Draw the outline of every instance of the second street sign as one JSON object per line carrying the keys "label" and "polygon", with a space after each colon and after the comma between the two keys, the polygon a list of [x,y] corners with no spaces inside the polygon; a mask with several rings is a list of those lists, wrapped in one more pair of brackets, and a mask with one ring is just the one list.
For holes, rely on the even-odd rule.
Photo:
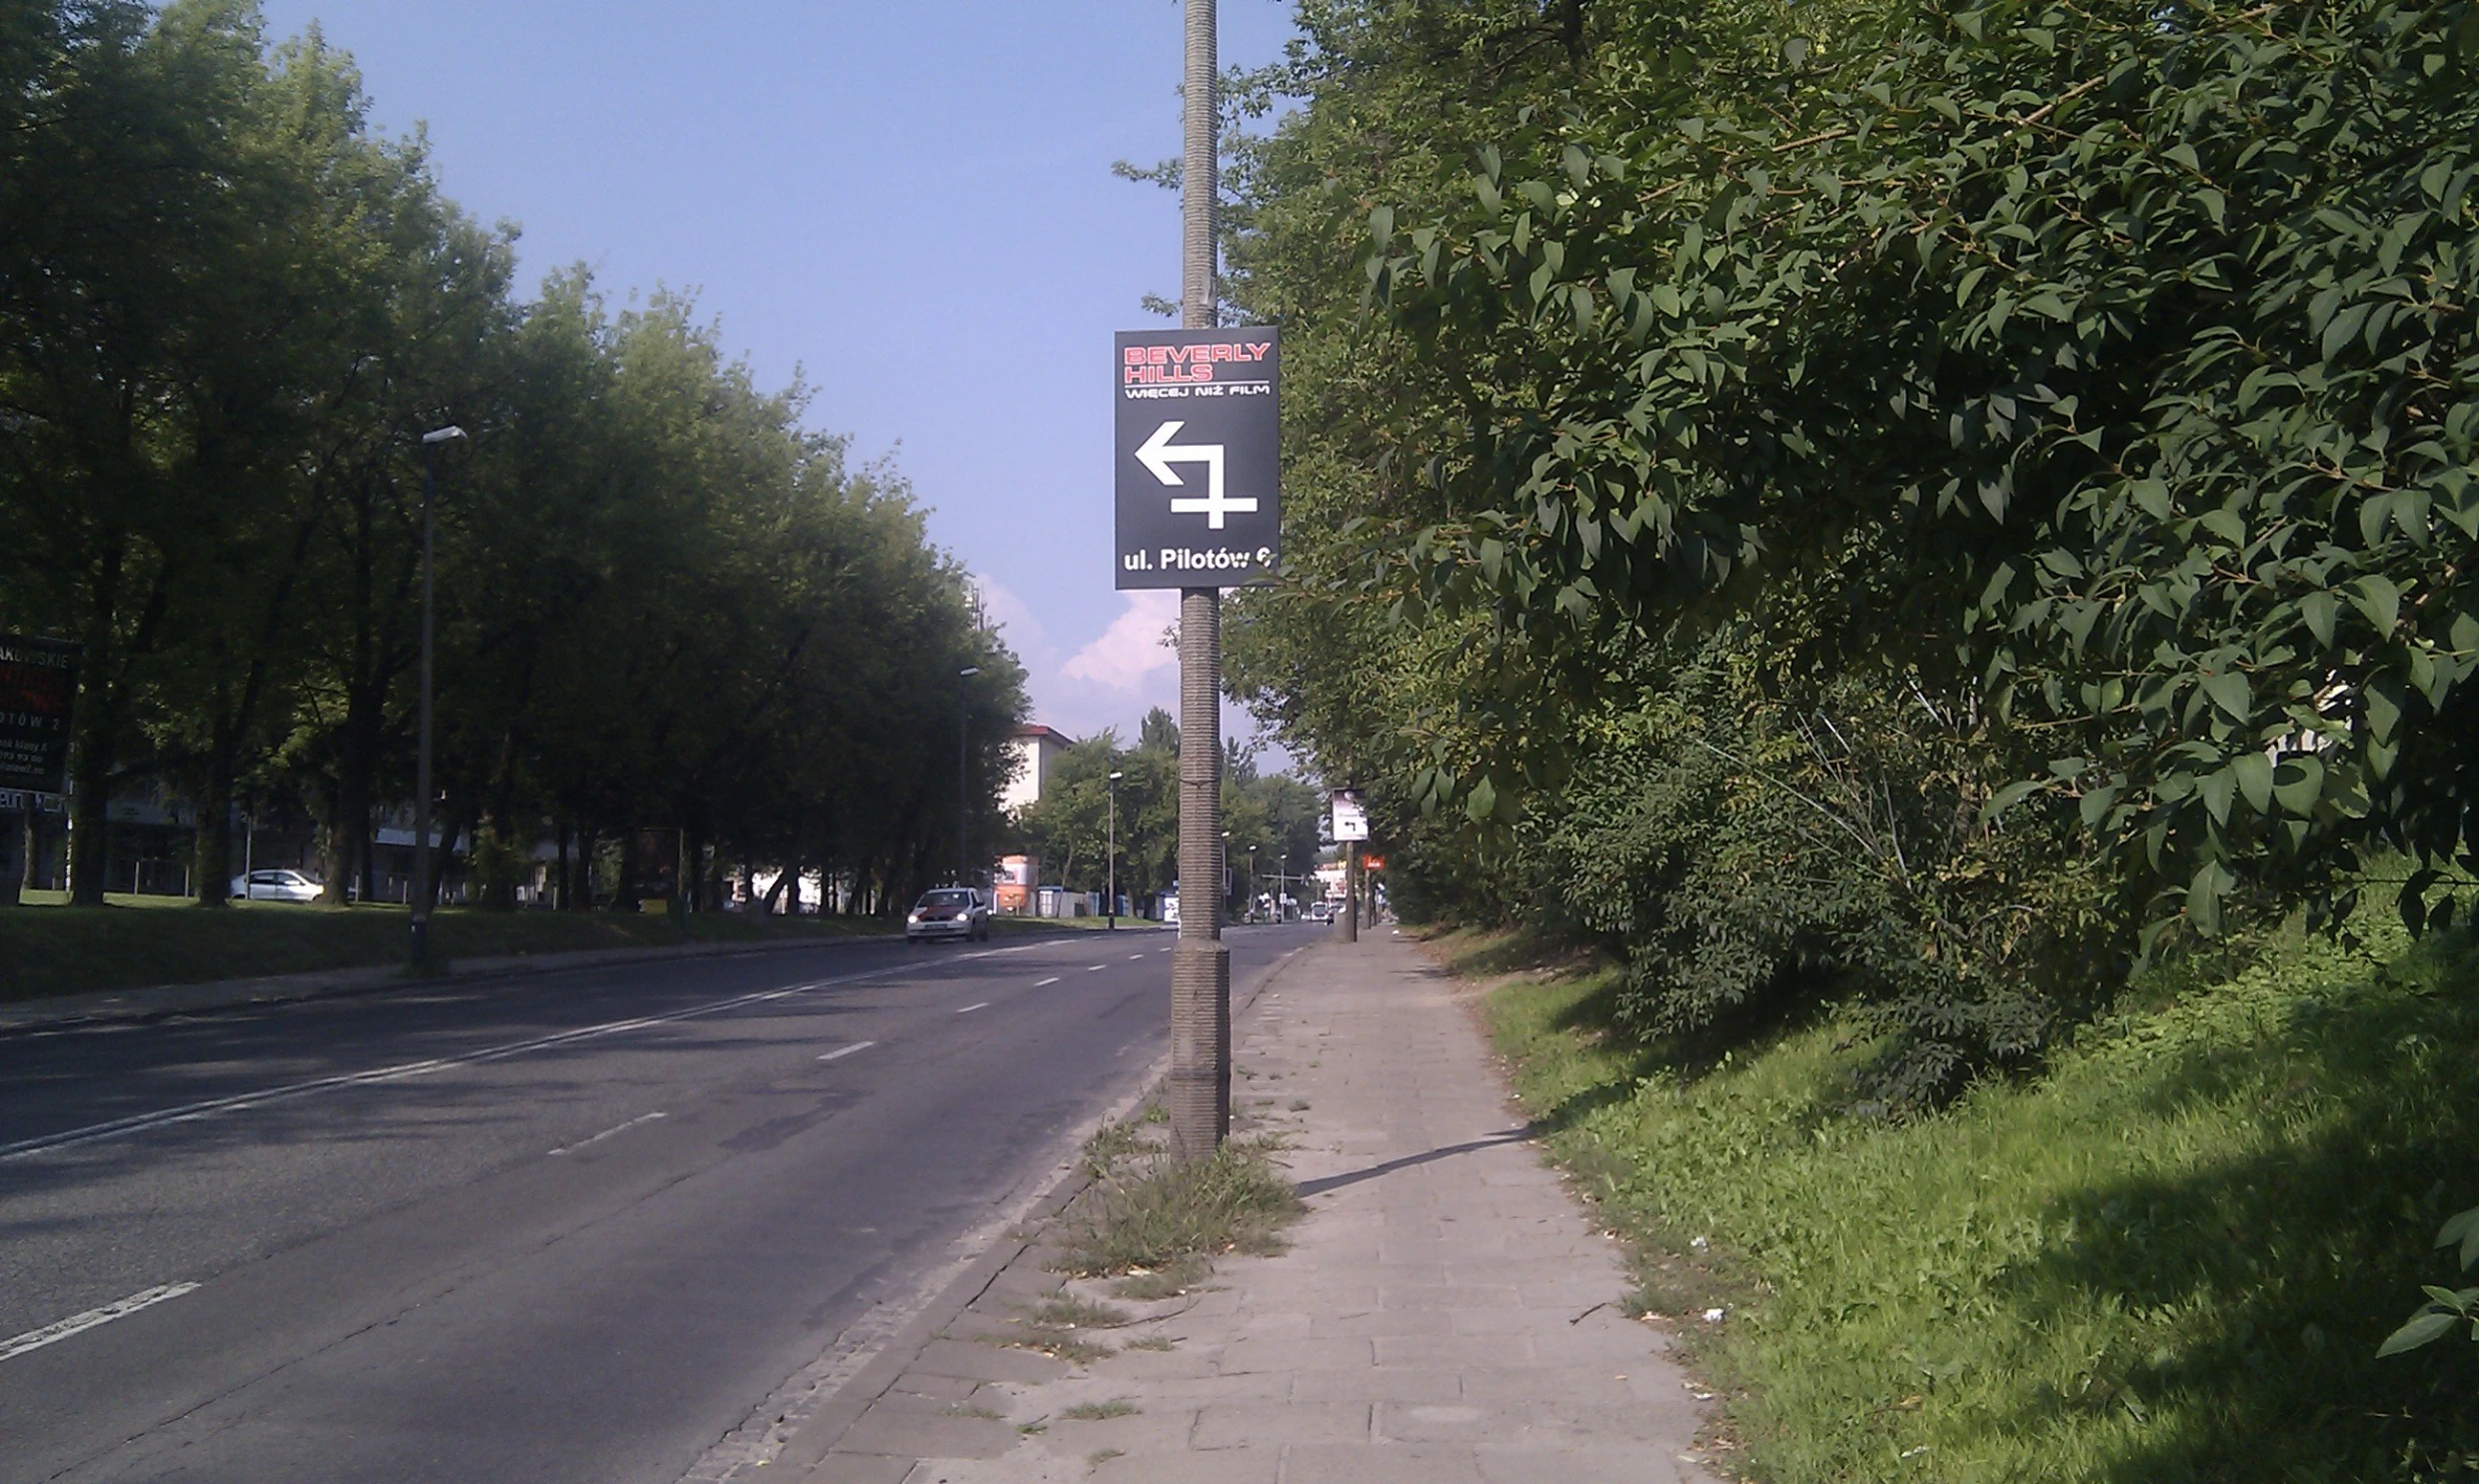
{"label": "second street sign", "polygon": [[1219,588],[1245,584],[1267,574],[1278,558],[1278,340],[1273,328],[1120,332],[1115,360],[1116,588]]}

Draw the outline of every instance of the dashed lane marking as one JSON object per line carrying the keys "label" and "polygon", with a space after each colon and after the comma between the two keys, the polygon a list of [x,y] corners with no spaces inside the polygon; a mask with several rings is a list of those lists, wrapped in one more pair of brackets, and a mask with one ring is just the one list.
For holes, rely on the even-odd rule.
{"label": "dashed lane marking", "polygon": [[550,1156],[560,1156],[605,1140],[629,1129],[668,1116],[664,1111],[654,1111],[626,1121],[572,1144],[548,1150]]}
{"label": "dashed lane marking", "polygon": [[1096,964],[1088,966],[1087,971],[1104,971],[1109,965],[1106,964]]}
{"label": "dashed lane marking", "polygon": [[749,993],[661,1014],[601,1023],[453,1055],[396,1064],[363,1072],[341,1074],[183,1105],[0,1145],[0,1162],[162,1126],[195,1121],[223,1113],[241,1111],[314,1094],[405,1079],[460,1066],[491,1061],[628,1031],[701,1017],[824,988],[916,971],[916,964],[906,963],[879,969]]}
{"label": "dashed lane marking", "polygon": [[1035,987],[1041,987],[1057,983],[1061,981],[1061,976],[1055,975],[1037,981]]}
{"label": "dashed lane marking", "polygon": [[0,1342],[0,1361],[4,1361],[196,1290],[202,1285],[195,1282],[178,1282],[153,1287],[113,1302],[63,1319]]}
{"label": "dashed lane marking", "polygon": [[879,1043],[874,1040],[864,1040],[821,1055],[816,1059],[823,1061],[834,1061],[872,1047]]}
{"label": "dashed lane marking", "polygon": [[954,1012],[958,1014],[969,1013],[989,1006],[990,1002],[984,1001],[962,1007]]}

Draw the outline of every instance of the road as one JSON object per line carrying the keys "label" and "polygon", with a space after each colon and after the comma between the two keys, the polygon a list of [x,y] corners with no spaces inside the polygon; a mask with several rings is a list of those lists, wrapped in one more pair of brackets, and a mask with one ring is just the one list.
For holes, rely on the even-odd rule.
{"label": "road", "polygon": [[[1134,1091],[1167,1042],[1171,934],[1133,930],[954,946],[846,945],[617,967],[218,1013],[162,1023],[0,1035],[0,1481],[487,1480],[674,1483],[794,1375],[911,1304],[1047,1182],[1076,1127]],[[1231,929],[1235,992],[1256,981],[1318,929]]]}

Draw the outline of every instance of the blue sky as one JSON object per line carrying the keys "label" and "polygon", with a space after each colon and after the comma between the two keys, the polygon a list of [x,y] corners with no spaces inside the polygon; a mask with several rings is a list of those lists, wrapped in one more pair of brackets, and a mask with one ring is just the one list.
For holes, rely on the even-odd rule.
{"label": "blue sky", "polygon": [[[767,387],[804,375],[814,390],[812,426],[851,435],[859,459],[891,454],[931,514],[932,537],[970,566],[1032,675],[1037,719],[1080,737],[1113,725],[1129,740],[1148,706],[1176,707],[1176,666],[1157,640],[1176,611],[1176,594],[1120,595],[1111,590],[1111,332],[1162,325],[1139,306],[1145,293],[1177,297],[1179,217],[1174,195],[1112,177],[1114,159],[1151,163],[1179,152],[1182,13],[1178,0],[760,0],[660,5],[637,0],[264,0],[272,36],[294,36],[314,21],[360,64],[378,128],[397,134],[426,125],[443,187],[480,220],[516,223],[524,281],[584,261],[615,300],[659,286],[690,291]],[[1290,32],[1286,0],[1221,0],[1222,57],[1227,67],[1273,60]]]}

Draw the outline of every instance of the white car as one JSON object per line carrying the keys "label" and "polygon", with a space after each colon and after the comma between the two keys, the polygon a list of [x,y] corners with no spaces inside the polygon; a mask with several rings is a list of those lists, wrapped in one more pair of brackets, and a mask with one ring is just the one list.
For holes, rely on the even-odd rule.
{"label": "white car", "polygon": [[936,938],[960,938],[969,941],[987,939],[990,934],[988,897],[976,888],[950,887],[930,890],[922,896],[907,917],[906,934],[908,942],[918,942]]}
{"label": "white car", "polygon": [[323,885],[298,871],[288,869],[263,869],[232,877],[229,894],[239,898],[296,902],[315,902],[323,892]]}

